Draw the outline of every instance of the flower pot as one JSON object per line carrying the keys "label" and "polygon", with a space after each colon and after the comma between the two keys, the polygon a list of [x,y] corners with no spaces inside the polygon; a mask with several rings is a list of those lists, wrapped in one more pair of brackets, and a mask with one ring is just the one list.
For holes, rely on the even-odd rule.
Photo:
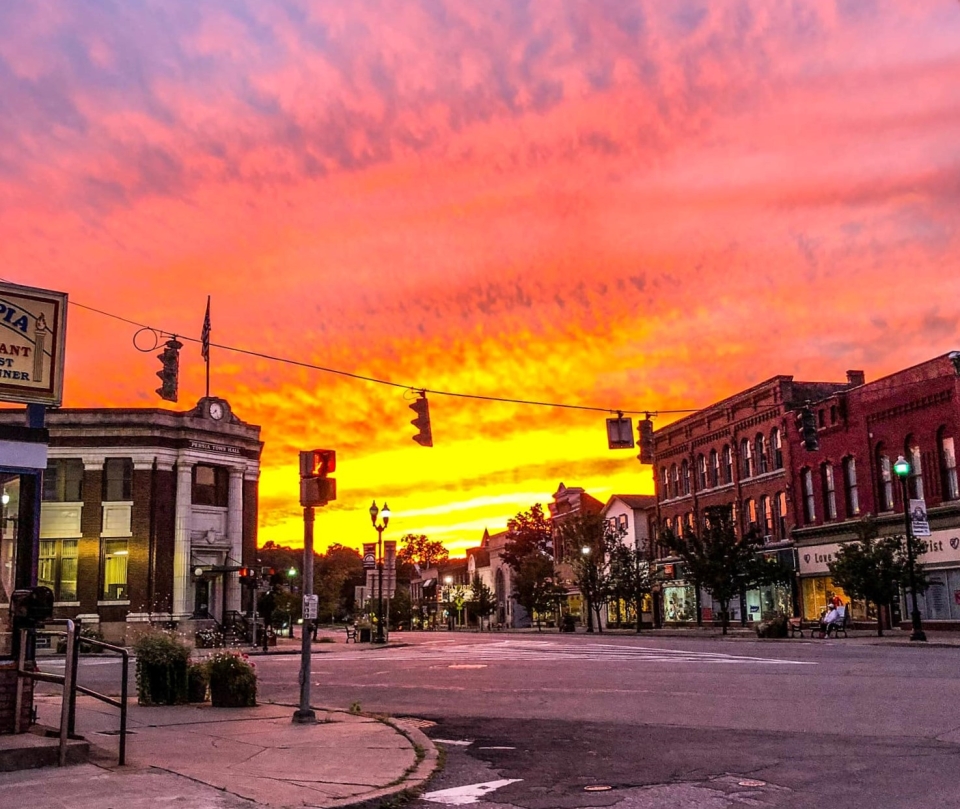
{"label": "flower pot", "polygon": [[213,707],[231,708],[246,707],[252,707],[256,705],[256,691],[255,686],[251,688],[247,685],[240,686],[236,683],[215,681],[210,683],[210,696]]}

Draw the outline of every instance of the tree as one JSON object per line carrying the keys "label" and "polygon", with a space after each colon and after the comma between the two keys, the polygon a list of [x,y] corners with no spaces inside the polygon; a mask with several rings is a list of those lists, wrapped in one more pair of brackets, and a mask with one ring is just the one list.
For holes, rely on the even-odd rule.
{"label": "tree", "polygon": [[354,588],[364,583],[365,578],[361,555],[356,550],[334,543],[328,547],[326,553],[316,558],[314,568],[314,591],[318,597],[318,616],[330,616],[331,621],[343,619],[354,611]]}
{"label": "tree", "polygon": [[411,627],[412,605],[409,588],[396,587],[393,597],[389,601],[387,608],[389,619],[389,625],[394,628]]}
{"label": "tree", "polygon": [[722,633],[727,635],[729,623],[729,603],[745,588],[757,583],[772,573],[761,566],[766,564],[756,553],[762,546],[762,538],[753,527],[739,538],[732,520],[732,509],[728,506],[713,506],[705,509],[705,526],[700,534],[686,529],[680,537],[667,528],[660,538],[666,549],[681,559],[693,584],[711,594],[721,607]]}
{"label": "tree", "polygon": [[565,557],[571,559],[575,582],[585,600],[588,615],[587,632],[593,632],[593,617],[591,610],[595,614],[597,628],[602,633],[601,613],[603,606],[612,594],[612,582],[609,569],[609,555],[615,544],[618,532],[610,527],[606,520],[598,513],[581,512],[565,517],[556,523],[554,529],[554,541],[563,547]]}
{"label": "tree", "polygon": [[[856,528],[858,539],[841,545],[832,561],[827,564],[833,581],[851,597],[864,600],[877,606],[877,635],[883,636],[883,608],[888,608],[898,594],[901,583],[909,580],[909,561],[901,536],[896,536],[880,538],[874,521],[868,518],[860,521]],[[915,572],[918,593],[924,591],[929,584],[919,567]]]}
{"label": "tree", "polygon": [[430,540],[425,534],[406,534],[400,540],[401,546],[397,552],[397,560],[399,564],[408,564],[416,566],[421,570],[433,568],[449,559],[449,552],[439,540]]}
{"label": "tree", "polygon": [[486,585],[478,573],[475,573],[472,583],[472,598],[471,602],[472,611],[478,616],[478,624],[480,631],[482,631],[484,618],[487,618],[495,612],[497,607],[495,595],[492,589]]}
{"label": "tree", "polygon": [[552,533],[551,526],[540,504],[536,504],[527,512],[521,512],[507,522],[508,536],[500,557],[515,571],[519,572],[522,561],[533,555],[553,557]]}
{"label": "tree", "polygon": [[538,631],[542,631],[541,626],[541,614],[552,609],[557,598],[562,589],[554,583],[553,559],[543,554],[531,554],[521,559],[519,567],[514,577],[514,595],[517,600],[536,620]]}
{"label": "tree", "polygon": [[643,549],[628,545],[618,538],[610,554],[610,574],[612,588],[619,607],[619,600],[626,595],[634,606],[637,620],[636,631],[640,634],[642,627],[642,610],[644,597],[651,592],[653,580],[650,564]]}

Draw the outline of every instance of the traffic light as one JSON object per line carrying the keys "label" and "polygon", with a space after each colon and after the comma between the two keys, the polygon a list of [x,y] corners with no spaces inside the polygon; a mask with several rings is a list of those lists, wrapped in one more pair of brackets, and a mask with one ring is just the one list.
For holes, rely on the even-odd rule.
{"label": "traffic light", "polygon": [[432,436],[432,431],[429,414],[429,406],[426,398],[425,393],[421,392],[416,400],[408,406],[418,415],[410,423],[419,430],[418,434],[413,436],[413,440],[422,446],[433,447]]}
{"label": "traffic light", "polygon": [[256,586],[258,579],[257,572],[250,568],[245,567],[241,567],[239,571],[239,577],[241,585],[250,586]]}
{"label": "traffic light", "polygon": [[638,458],[642,464],[654,464],[654,445],[653,424],[652,420],[649,416],[638,423],[640,451]]}
{"label": "traffic light", "polygon": [[804,407],[797,415],[796,419],[799,433],[805,449],[810,452],[814,452],[819,450],[819,442],[815,415],[809,407]]}
{"label": "traffic light", "polygon": [[163,352],[156,357],[162,361],[162,369],[156,373],[162,383],[160,388],[156,389],[156,393],[164,400],[176,402],[178,398],[179,350],[183,344],[173,338],[166,342]]}
{"label": "traffic light", "polygon": [[315,449],[308,451],[300,452],[300,478],[325,478],[336,470],[336,450]]}
{"label": "traffic light", "polygon": [[336,499],[336,479],[327,476],[336,470],[336,451],[327,449],[315,449],[300,452],[300,475],[301,505],[305,507],[321,506]]}

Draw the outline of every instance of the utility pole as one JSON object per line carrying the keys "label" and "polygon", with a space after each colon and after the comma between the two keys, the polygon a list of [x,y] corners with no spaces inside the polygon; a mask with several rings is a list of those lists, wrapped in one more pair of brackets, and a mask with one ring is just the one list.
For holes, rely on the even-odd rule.
{"label": "utility pole", "polygon": [[[299,676],[300,694],[299,708],[293,715],[293,722],[299,724],[316,723],[316,715],[310,706],[311,673],[311,649],[312,635],[305,620],[302,632],[301,663]],[[314,510],[313,506],[304,506],[304,578],[303,587],[304,603],[307,604],[307,595],[312,595],[313,585],[313,552]]]}

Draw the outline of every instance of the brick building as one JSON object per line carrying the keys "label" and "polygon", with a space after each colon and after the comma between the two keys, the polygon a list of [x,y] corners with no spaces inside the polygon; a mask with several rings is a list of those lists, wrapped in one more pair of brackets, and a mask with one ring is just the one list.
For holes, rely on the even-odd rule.
{"label": "brick building", "polygon": [[[108,640],[125,642],[146,622],[170,622],[189,632],[197,621],[222,620],[232,611],[241,610],[241,592],[237,569],[256,560],[259,461],[262,448],[258,427],[240,421],[225,400],[207,397],[186,413],[157,409],[56,409],[46,413],[49,447],[42,494],[37,582],[53,589],[56,601],[55,616],[82,620],[84,625],[96,625]],[[0,412],[0,425],[23,423],[23,411]],[[0,550],[5,559],[13,547],[6,542]],[[4,502],[4,526],[9,519],[5,510],[15,504]]]}
{"label": "brick building", "polygon": [[[793,490],[797,493],[796,528],[792,533],[798,549],[803,618],[815,619],[834,592],[849,600],[831,580],[827,566],[841,543],[856,538],[855,529],[862,518],[872,516],[881,535],[904,535],[904,499],[893,466],[900,455],[911,463],[907,499],[921,499],[926,503],[931,536],[918,539],[923,552],[919,557],[932,585],[918,604],[923,620],[945,628],[960,628],[960,496],[955,449],[960,436],[960,354],[952,352],[871,382],[819,398],[811,404],[818,428],[819,450],[805,452],[797,434],[790,432],[790,451],[794,460],[791,471]],[[877,620],[872,607],[853,601],[850,611],[854,620]],[[909,612],[895,604],[886,623],[896,623]]]}
{"label": "brick building", "polygon": [[[732,506],[735,524],[741,533],[755,525],[762,533],[768,553],[778,553],[785,562],[794,562],[791,531],[796,522],[792,480],[792,445],[786,438],[795,431],[795,409],[810,401],[815,401],[863,383],[862,372],[850,371],[846,382],[798,382],[791,376],[776,376],[663,427],[654,433],[655,479],[659,524],[679,534],[686,528],[698,530],[707,506]],[[715,620],[715,606],[684,578],[682,567],[676,560],[662,559],[659,569],[664,580],[661,591],[663,620],[668,624],[696,623],[699,611],[705,621]],[[759,620],[765,612],[780,611],[794,615],[796,595],[791,586],[774,586],[748,591],[740,604],[731,604],[732,620]]]}

